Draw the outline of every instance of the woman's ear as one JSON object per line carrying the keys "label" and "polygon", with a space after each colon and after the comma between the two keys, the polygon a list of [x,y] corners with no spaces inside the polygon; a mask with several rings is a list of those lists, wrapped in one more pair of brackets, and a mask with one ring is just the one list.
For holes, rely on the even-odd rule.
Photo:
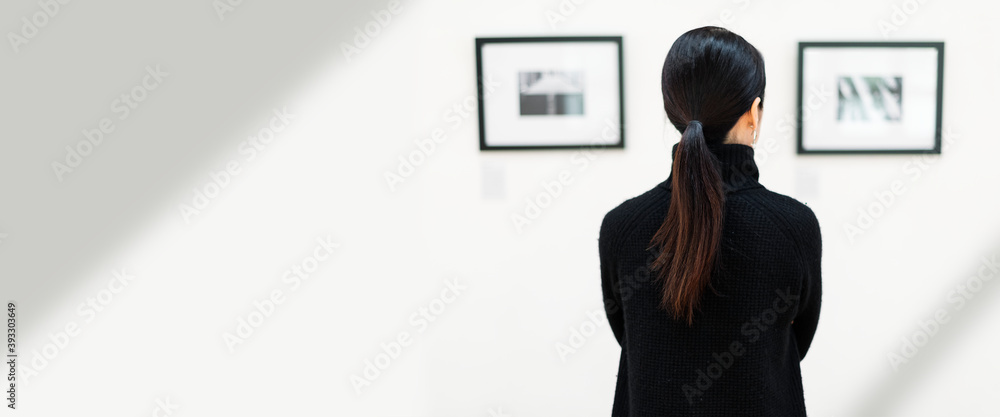
{"label": "woman's ear", "polygon": [[759,129],[759,124],[761,120],[761,103],[762,101],[760,97],[757,97],[754,101],[749,111],[750,115],[750,120],[753,125],[752,126],[753,129]]}

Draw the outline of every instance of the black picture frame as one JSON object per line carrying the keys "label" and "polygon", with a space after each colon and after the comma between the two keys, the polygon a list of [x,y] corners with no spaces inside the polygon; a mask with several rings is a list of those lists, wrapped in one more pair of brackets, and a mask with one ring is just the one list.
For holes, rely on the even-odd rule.
{"label": "black picture frame", "polygon": [[[479,37],[475,38],[476,50],[477,85],[479,131],[479,142],[481,151],[526,150],[555,150],[578,149],[582,147],[625,148],[625,112],[624,89],[624,61],[623,36],[558,36],[550,37],[538,36],[536,37]],[[614,144],[599,144],[583,143],[567,145],[494,145],[488,144],[485,110],[483,49],[485,45],[501,43],[561,43],[570,42],[574,43],[589,42],[601,43],[606,42],[614,43],[617,48],[617,64],[618,78],[617,82],[619,123],[618,130],[618,142]]]}
{"label": "black picture frame", "polygon": [[[942,129],[945,43],[941,42],[799,42],[798,46],[797,89],[797,154],[940,154],[942,146]],[[803,131],[806,120],[804,118],[805,93],[804,83],[805,51],[810,48],[934,48],[937,52],[936,73],[936,106],[935,113],[934,142],[933,148],[915,149],[899,149],[895,148],[873,149],[805,149]]]}

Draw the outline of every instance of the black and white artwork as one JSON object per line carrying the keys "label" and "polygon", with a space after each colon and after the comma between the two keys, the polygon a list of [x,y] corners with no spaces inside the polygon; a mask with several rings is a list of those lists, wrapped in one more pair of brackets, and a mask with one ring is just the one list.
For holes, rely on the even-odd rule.
{"label": "black and white artwork", "polygon": [[840,76],[838,82],[838,106],[837,119],[841,122],[866,122],[874,120],[881,120],[899,123],[902,119],[902,77],[896,76]]}
{"label": "black and white artwork", "polygon": [[583,73],[578,71],[567,71],[549,70],[547,71],[523,72],[519,73],[520,99],[520,112],[521,116],[542,115],[554,116],[565,115],[584,115],[584,94]]}
{"label": "black and white artwork", "polygon": [[798,153],[940,153],[941,133],[943,62],[944,44],[939,43],[880,42],[864,43],[802,42],[799,48],[799,108]]}
{"label": "black and white artwork", "polygon": [[622,37],[543,37],[539,38],[477,38],[477,69],[480,82],[479,95],[480,150],[524,150],[593,147],[624,147],[623,111]]}

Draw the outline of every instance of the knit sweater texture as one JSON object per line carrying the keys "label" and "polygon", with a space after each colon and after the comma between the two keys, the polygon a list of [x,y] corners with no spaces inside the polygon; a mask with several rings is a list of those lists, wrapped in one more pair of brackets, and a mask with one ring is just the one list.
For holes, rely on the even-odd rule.
{"label": "knit sweater texture", "polygon": [[692,325],[672,317],[669,312],[659,308],[663,284],[651,266],[660,248],[651,247],[651,239],[664,221],[670,203],[673,174],[647,192],[623,202],[604,216],[599,235],[599,251],[604,304],[610,327],[621,348],[612,416],[800,416],[806,414],[800,367],[817,329],[821,300],[821,234],[817,218],[808,206],[790,197],[770,191],[761,185],[752,147],[741,144],[709,144],[725,184],[725,204],[722,241],[717,256],[719,261],[703,294]]}

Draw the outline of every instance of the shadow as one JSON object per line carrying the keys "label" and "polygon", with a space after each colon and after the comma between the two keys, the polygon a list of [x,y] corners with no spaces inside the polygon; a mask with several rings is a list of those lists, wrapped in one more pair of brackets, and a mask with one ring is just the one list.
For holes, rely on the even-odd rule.
{"label": "shadow", "polygon": [[[946,310],[950,319],[940,327],[936,334],[929,338],[926,344],[918,348],[916,355],[899,365],[896,372],[890,375],[876,385],[875,389],[869,390],[866,396],[858,400],[859,406],[849,415],[864,416],[877,416],[890,415],[894,408],[904,400],[908,391],[929,375],[940,361],[968,330],[969,323],[977,316],[983,313],[1000,292],[1000,274],[995,274],[991,280],[984,282],[979,292],[973,294],[957,312],[952,303],[929,306],[925,315],[918,320],[932,320],[938,308]],[[957,276],[949,288],[954,289],[976,275],[982,264],[982,260],[965,273]],[[989,252],[982,252],[987,258],[993,254],[1000,254],[1000,242]],[[909,337],[919,329],[915,321],[905,334]],[[899,354],[899,341],[894,352]]]}
{"label": "shadow", "polygon": [[[0,233],[7,235],[0,244],[0,291],[5,299],[16,299],[22,307],[22,334],[58,329],[38,329],[35,323],[78,284],[73,281],[129,242],[127,237],[165,207],[174,210],[192,194],[191,188],[207,183],[209,170],[220,170],[218,158],[232,158],[238,143],[268,124],[273,108],[281,109],[309,78],[345,64],[340,42],[352,42],[356,28],[372,21],[371,11],[385,8],[388,1],[245,1],[219,16],[211,1],[179,2],[136,2],[108,0],[61,4],[44,25],[15,52],[9,41],[0,48],[0,112],[4,134],[0,146]],[[98,129],[102,118],[112,119],[114,130],[60,182],[51,163],[65,161],[68,147],[84,140],[82,129]],[[0,7],[3,28],[21,34],[25,21],[43,10],[38,2],[5,2]],[[144,99],[126,113],[116,99],[142,83],[149,67],[166,73],[157,87],[135,95]],[[406,7],[392,19],[406,19]]]}

